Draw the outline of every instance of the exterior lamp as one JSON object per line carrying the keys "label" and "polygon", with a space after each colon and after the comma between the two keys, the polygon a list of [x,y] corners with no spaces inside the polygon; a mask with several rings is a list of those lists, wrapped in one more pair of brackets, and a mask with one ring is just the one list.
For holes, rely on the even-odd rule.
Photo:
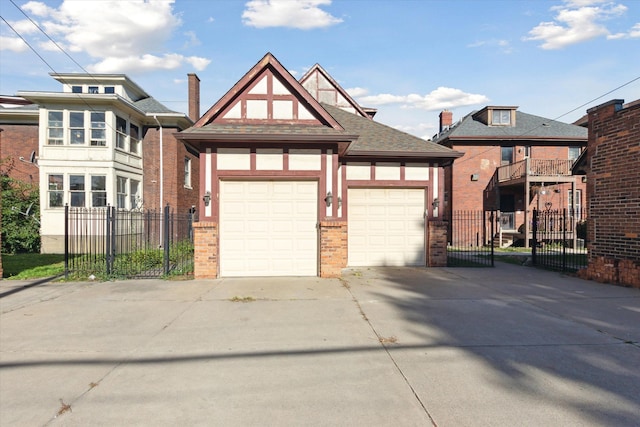
{"label": "exterior lamp", "polygon": [[545,205],[546,210],[548,211],[550,210],[552,206],[552,202],[546,202]]}
{"label": "exterior lamp", "polygon": [[202,199],[203,201],[205,206],[209,206],[211,199],[211,192],[209,191],[207,191],[204,195]]}
{"label": "exterior lamp", "polygon": [[437,209],[439,207],[440,203],[439,199],[437,198],[435,198],[432,203],[432,205],[433,209]]}
{"label": "exterior lamp", "polygon": [[332,195],[331,191],[329,191],[326,196],[324,200],[326,204],[327,207],[330,207],[332,203],[333,199],[333,195]]}

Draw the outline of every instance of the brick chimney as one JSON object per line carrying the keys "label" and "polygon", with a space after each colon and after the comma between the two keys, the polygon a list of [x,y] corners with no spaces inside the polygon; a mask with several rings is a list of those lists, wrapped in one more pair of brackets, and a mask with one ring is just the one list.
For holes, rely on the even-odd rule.
{"label": "brick chimney", "polygon": [[439,122],[439,132],[441,132],[446,128],[452,125],[453,117],[453,113],[448,110],[444,110],[440,113],[439,117],[440,121]]}
{"label": "brick chimney", "polygon": [[189,116],[195,123],[200,117],[200,80],[198,76],[194,73],[188,73],[188,100]]}

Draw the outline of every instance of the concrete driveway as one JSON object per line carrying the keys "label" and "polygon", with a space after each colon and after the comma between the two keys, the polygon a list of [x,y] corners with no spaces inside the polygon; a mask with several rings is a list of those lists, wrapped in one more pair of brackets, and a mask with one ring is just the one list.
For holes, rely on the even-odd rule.
{"label": "concrete driveway", "polygon": [[483,426],[546,425],[577,426],[594,425],[638,426],[640,415],[640,290],[605,285],[529,268],[499,263],[495,269],[362,268],[345,270],[343,279],[295,278],[263,278],[176,282],[152,280],[99,283],[43,284],[23,289],[24,282],[0,281],[0,426],[83,425],[216,425]]}

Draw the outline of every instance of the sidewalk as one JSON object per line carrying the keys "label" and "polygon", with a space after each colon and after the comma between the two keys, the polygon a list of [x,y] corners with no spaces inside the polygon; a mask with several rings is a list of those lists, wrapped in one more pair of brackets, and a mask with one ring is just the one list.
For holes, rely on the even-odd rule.
{"label": "sidewalk", "polygon": [[[600,284],[535,269],[499,263],[497,267],[475,269],[369,268],[344,270],[343,279],[297,278],[262,278],[172,282],[155,280],[90,283],[45,284],[28,288],[0,299],[0,426],[44,425],[308,425],[391,426],[636,425],[640,407],[640,290]],[[8,285],[0,281],[0,293]]]}

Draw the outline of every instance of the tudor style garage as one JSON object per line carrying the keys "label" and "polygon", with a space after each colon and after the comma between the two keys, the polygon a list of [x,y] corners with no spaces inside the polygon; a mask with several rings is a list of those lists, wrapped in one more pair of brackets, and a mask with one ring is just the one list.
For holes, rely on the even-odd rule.
{"label": "tudor style garage", "polygon": [[199,222],[195,226],[195,276],[201,278],[244,276],[339,276],[342,268],[349,266],[423,266],[428,264],[428,223],[439,221],[438,201],[443,195],[442,168],[463,154],[374,122],[375,110],[361,107],[317,64],[298,81],[271,55],[267,54],[188,130],[175,134],[177,138],[200,148],[200,192]]}

